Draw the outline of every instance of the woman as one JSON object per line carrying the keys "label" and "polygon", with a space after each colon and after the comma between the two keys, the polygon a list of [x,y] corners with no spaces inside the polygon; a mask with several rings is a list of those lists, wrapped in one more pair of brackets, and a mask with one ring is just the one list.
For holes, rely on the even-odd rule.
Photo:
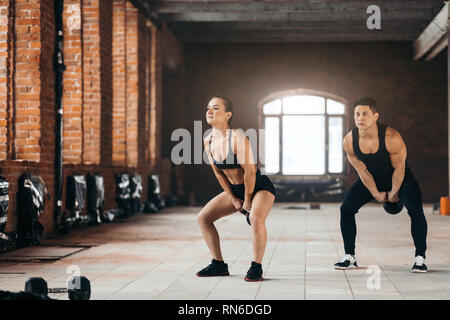
{"label": "woman", "polygon": [[231,121],[233,109],[232,103],[227,97],[216,96],[211,99],[207,107],[206,118],[208,124],[212,126],[212,132],[205,140],[204,144],[206,153],[211,164],[212,169],[224,191],[208,202],[198,215],[197,219],[204,238],[213,257],[211,264],[197,273],[199,277],[214,276],[225,276],[229,275],[227,264],[223,261],[218,233],[214,225],[214,221],[238,211],[247,215],[247,220],[251,226],[253,235],[253,248],[254,258],[245,278],[246,281],[262,281],[262,262],[267,240],[267,234],[265,226],[265,220],[273,205],[275,197],[275,189],[269,178],[261,174],[256,165],[248,138],[240,131],[231,129]]}

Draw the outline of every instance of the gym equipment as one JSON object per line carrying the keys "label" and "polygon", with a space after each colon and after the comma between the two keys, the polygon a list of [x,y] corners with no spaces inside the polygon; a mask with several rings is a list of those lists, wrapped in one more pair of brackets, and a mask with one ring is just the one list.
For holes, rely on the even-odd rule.
{"label": "gym equipment", "polygon": [[243,209],[244,210],[240,211],[242,214],[246,216],[246,220],[249,225],[251,225],[250,220],[250,212],[247,211]]}
{"label": "gym equipment", "polygon": [[400,201],[396,202],[384,202],[383,207],[386,212],[393,215],[397,214],[402,211],[402,210],[404,207],[403,203]]}
{"label": "gym equipment", "polygon": [[76,226],[81,226],[89,224],[91,220],[90,216],[80,214],[85,207],[86,183],[85,177],[82,175],[75,175],[73,176],[68,176],[67,179],[66,209],[71,212],[69,217],[66,216],[66,222],[69,226],[69,230],[70,229]]}
{"label": "gym equipment", "polygon": [[450,215],[450,197],[446,196],[444,196],[440,198],[440,214],[444,216],[446,216]]}
{"label": "gym equipment", "polygon": [[166,197],[165,198],[165,203],[166,207],[172,207],[177,205],[179,201],[178,197],[176,196],[168,196]]}
{"label": "gym equipment", "polygon": [[18,292],[4,291],[0,290],[0,300],[15,301],[23,301],[28,300],[26,301],[47,300],[53,300],[49,298],[50,297],[37,295],[27,292],[23,292],[25,291]]}
{"label": "gym equipment", "polygon": [[159,212],[159,210],[155,205],[155,204],[149,201],[148,201],[144,203],[143,212],[146,213],[155,213]]}
{"label": "gym equipment", "polygon": [[142,179],[141,175],[139,174],[134,174],[131,178],[130,183],[131,203],[132,209],[134,214],[143,212],[143,206],[141,202],[141,197],[143,192]]}
{"label": "gym equipment", "polygon": [[44,279],[40,277],[36,277],[30,278],[26,281],[25,286],[25,292],[31,293],[42,297],[46,297],[50,293],[67,293],[70,300],[90,300],[91,290],[90,281],[86,277],[80,276],[73,276],[68,279],[67,288],[48,288],[47,283]]}
{"label": "gym equipment", "polygon": [[7,215],[9,204],[9,183],[6,178],[0,176],[0,232],[1,234],[4,230],[6,226],[7,220]]}
{"label": "gym equipment", "polygon": [[121,218],[130,217],[133,213],[132,203],[131,200],[131,196],[130,179],[128,174],[119,173],[115,175],[116,189],[116,201],[119,207],[123,212],[123,216],[119,217]]}
{"label": "gym equipment", "polygon": [[6,233],[4,232],[7,222],[7,216],[9,204],[9,183],[6,178],[0,176],[0,250],[3,250],[14,245],[16,238],[16,234],[12,232],[12,233],[8,232]]}
{"label": "gym equipment", "polygon": [[18,218],[17,227],[17,245],[20,246],[38,245],[45,229],[43,227],[39,222],[38,218],[44,210],[45,200],[48,194],[45,184],[40,176],[34,176],[25,172],[19,177],[17,197],[17,214]]}
{"label": "gym equipment", "polygon": [[90,218],[90,224],[92,225],[99,224],[108,220],[104,215],[104,207],[105,203],[104,190],[104,180],[102,176],[98,174],[87,174],[87,213]]}
{"label": "gym equipment", "polygon": [[159,177],[157,174],[154,174],[149,176],[149,185],[148,189],[149,189],[148,197],[148,201],[154,204],[158,209],[158,210],[162,210],[165,206],[165,201],[161,196]]}

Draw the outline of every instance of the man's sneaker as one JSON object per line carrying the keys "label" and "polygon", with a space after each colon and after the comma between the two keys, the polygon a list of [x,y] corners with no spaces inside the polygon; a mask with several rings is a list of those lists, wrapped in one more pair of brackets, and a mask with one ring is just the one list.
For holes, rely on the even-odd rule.
{"label": "man's sneaker", "polygon": [[251,282],[261,281],[263,280],[262,273],[263,275],[262,265],[258,263],[254,262],[252,262],[251,265],[250,269],[249,269],[245,278],[245,280]]}
{"label": "man's sneaker", "polygon": [[339,262],[334,265],[334,269],[341,270],[351,269],[358,268],[358,266],[354,256],[349,254],[346,254]]}
{"label": "man's sneaker", "polygon": [[224,276],[229,276],[228,265],[222,261],[220,261],[213,259],[211,263],[206,267],[198,272],[195,274],[199,277]]}
{"label": "man's sneaker", "polygon": [[415,258],[415,262],[411,270],[411,272],[418,273],[423,273],[427,272],[427,267],[424,263],[425,259],[423,256],[416,256]]}

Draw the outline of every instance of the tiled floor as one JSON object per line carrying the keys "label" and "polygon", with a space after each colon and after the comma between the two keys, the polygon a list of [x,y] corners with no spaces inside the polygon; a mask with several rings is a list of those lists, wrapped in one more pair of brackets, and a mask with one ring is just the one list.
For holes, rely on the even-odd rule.
{"label": "tiled floor", "polygon": [[[94,246],[55,262],[33,263],[0,262],[0,289],[18,291],[23,290],[26,279],[32,276],[43,276],[51,287],[64,287],[70,266],[90,279],[92,288],[92,299],[271,299],[450,299],[450,218],[431,213],[431,206],[424,207],[428,223],[428,247],[426,264],[430,267],[427,274],[414,274],[409,271],[413,261],[414,249],[411,238],[409,218],[405,211],[395,217],[385,214],[379,205],[372,204],[361,209],[357,216],[358,231],[357,244],[357,257],[360,269],[348,271],[336,271],[331,266],[344,254],[339,225],[339,204],[323,204],[320,210],[298,209],[292,210],[285,209],[289,204],[278,203],[267,219],[268,242],[263,264],[265,281],[257,283],[247,283],[243,279],[252,259],[251,232],[242,215],[238,213],[216,222],[221,237],[223,254],[231,272],[231,277],[199,278],[194,274],[210,262],[210,256],[196,223],[196,214],[200,208],[186,207],[169,208],[157,214],[133,216],[122,223],[103,225],[98,227],[75,230],[67,238],[46,240],[43,244],[89,244]],[[65,299],[65,295],[58,295],[54,298]],[[306,208],[307,204],[297,204]]]}

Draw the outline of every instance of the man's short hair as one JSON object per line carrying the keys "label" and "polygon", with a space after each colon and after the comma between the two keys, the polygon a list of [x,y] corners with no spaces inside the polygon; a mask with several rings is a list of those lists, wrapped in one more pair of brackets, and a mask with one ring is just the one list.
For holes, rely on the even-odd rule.
{"label": "man's short hair", "polygon": [[358,106],[362,105],[366,106],[365,105],[369,106],[372,112],[374,113],[378,112],[377,109],[377,105],[376,100],[370,97],[364,97],[362,98],[361,98],[355,102],[354,107],[355,108]]}

